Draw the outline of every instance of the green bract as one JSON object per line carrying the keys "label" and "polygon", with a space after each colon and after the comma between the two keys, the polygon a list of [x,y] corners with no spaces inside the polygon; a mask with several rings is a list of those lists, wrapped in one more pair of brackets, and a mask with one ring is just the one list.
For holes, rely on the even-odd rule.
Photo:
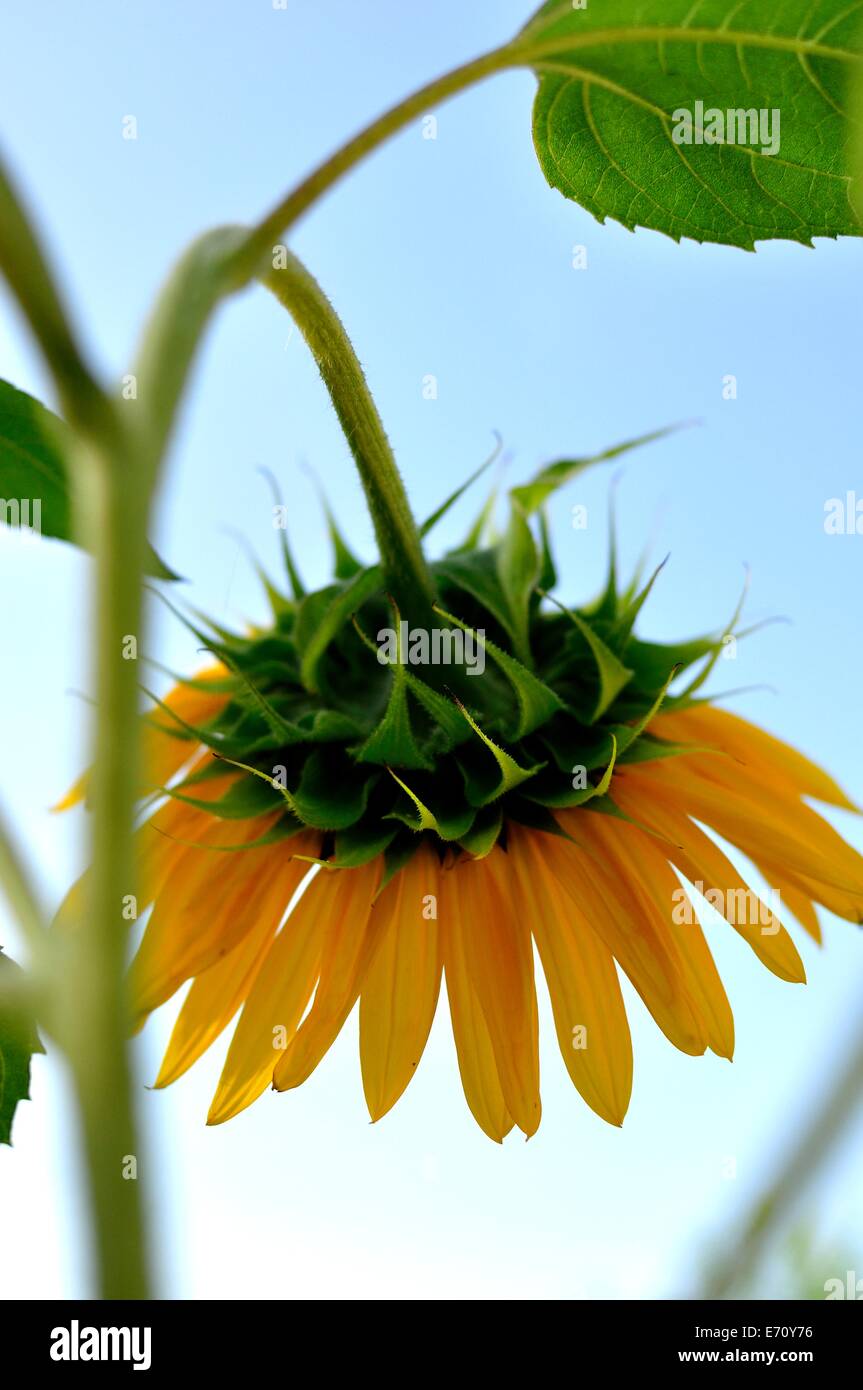
{"label": "green bract", "polygon": [[[267,580],[273,627],[244,636],[210,624],[188,625],[228,671],[222,686],[231,699],[216,719],[201,727],[186,725],[164,704],[157,724],[180,738],[200,741],[218,757],[168,792],[224,819],[282,813],[258,843],[269,843],[308,827],[325,833],[322,855],[332,866],[353,867],[384,853],[393,873],[426,834],[459,851],[482,857],[505,833],[508,820],[559,832],[552,811],[592,803],[596,810],[616,811],[608,794],[615,766],[684,751],[649,734],[649,722],[660,708],[689,704],[721,650],[724,633],[670,646],[640,641],[632,630],[654,579],[619,589],[613,558],[606,587],[593,606],[570,611],[544,590],[556,581],[544,523],[534,532],[521,501],[539,486],[537,481],[511,494],[509,527],[493,545],[480,544],[484,528],[474,528],[467,543],[430,565],[438,599],[420,627],[388,594],[379,568],[358,568],[333,525],[334,550],[341,577],[317,592],[305,593],[285,547],[289,594]],[[218,801],[195,799],[201,780],[225,773],[225,763],[238,767],[238,778]],[[582,464],[571,460],[538,474],[544,498]],[[707,664],[682,692],[668,694],[672,678],[700,661]]]}

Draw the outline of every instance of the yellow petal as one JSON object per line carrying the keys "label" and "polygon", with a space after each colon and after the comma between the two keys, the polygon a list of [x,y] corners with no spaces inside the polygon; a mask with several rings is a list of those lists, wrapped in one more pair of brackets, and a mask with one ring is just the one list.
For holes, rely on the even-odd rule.
{"label": "yellow petal", "polygon": [[517,827],[509,827],[506,855],[512,867],[518,912],[529,925],[535,939],[549,989],[560,1050],[571,1079],[584,1099],[603,1119],[621,1126],[631,1097],[633,1063],[630,1033],[614,960],[585,917],[557,882],[545,860],[542,841],[548,838]]}
{"label": "yellow petal", "polygon": [[[439,862],[431,848],[423,845],[396,877],[389,918],[384,924],[382,939],[363,982],[360,1004],[360,1054],[364,1092],[370,1115],[374,1122],[386,1114],[407,1087],[418,1065],[433,1022],[440,988],[442,965],[436,909]],[[386,893],[376,911],[385,909]]]}
{"label": "yellow petal", "polygon": [[789,890],[795,888],[809,900],[820,904],[836,915],[856,925],[863,925],[863,894],[845,892],[821,881],[815,881],[797,870],[796,866],[790,868],[787,861],[780,862],[764,859],[764,870],[768,877],[773,879],[777,884],[784,875]]}
{"label": "yellow petal", "polygon": [[460,1075],[467,1103],[481,1130],[499,1144],[513,1127],[513,1120],[507,1109],[500,1082],[490,1034],[468,972],[465,959],[464,940],[458,915],[458,903],[452,887],[454,870],[441,873],[439,899],[439,920],[447,993]]}
{"label": "yellow petal", "polygon": [[296,1087],[308,1078],[334,1041],[356,1002],[387,921],[388,910],[387,899],[396,884],[390,883],[376,904],[372,905],[381,875],[381,863],[380,859],[355,869],[322,871],[345,880],[342,912],[329,925],[321,966],[320,978],[312,1007],[295,1036],[277,1062],[273,1076],[274,1086],[279,1092]]}
{"label": "yellow petal", "polygon": [[[135,832],[135,851],[137,871],[137,905],[139,918],[154,900],[182,858],[188,856],[190,850],[181,841],[187,838],[194,839],[205,835],[213,826],[212,816],[175,800],[169,803]],[[88,869],[70,888],[56,913],[54,926],[68,930],[77,924],[85,907],[87,887],[91,878]]]}
{"label": "yellow petal", "polygon": [[660,715],[651,726],[651,732],[674,741],[703,742],[723,749],[743,763],[759,768],[782,781],[799,795],[804,795],[853,811],[859,810],[833,779],[812,761],[779,739],[736,715],[713,706],[698,706],[673,715]]}
{"label": "yellow petal", "polygon": [[275,1064],[295,1034],[318,980],[325,941],[348,905],[348,872],[320,872],[310,883],[282,927],[260,967],[238,1021],[208,1117],[208,1124],[221,1124],[251,1104],[271,1083]]}
{"label": "yellow petal", "polygon": [[61,799],[51,806],[51,811],[55,813],[62,813],[80,803],[86,797],[89,781],[89,771],[80,775]]}
{"label": "yellow petal", "polygon": [[652,909],[656,932],[668,935],[681,965],[684,984],[688,995],[701,1019],[709,1046],[718,1055],[730,1059],[734,1050],[734,1030],[733,1017],[726,994],[693,906],[657,842],[635,826],[624,823],[617,828],[618,839],[630,869],[631,880],[641,896],[646,912]]}
{"label": "yellow petal", "polygon": [[248,995],[262,963],[266,959],[279,923],[279,918],[274,914],[263,914],[247,936],[220,961],[194,980],[178,1016],[155,1084],[156,1088],[165,1087],[180,1077],[209,1047],[229,1023]]}
{"label": "yellow petal", "polygon": [[816,943],[820,944],[822,940],[821,927],[813,901],[800,888],[783,875],[778,875],[775,870],[769,869],[760,861],[752,860],[760,872],[779,893],[784,905]]}
{"label": "yellow petal", "polygon": [[[158,712],[151,717],[156,722],[145,722],[142,732],[142,764],[144,768],[144,790],[165,786],[191,758],[202,755],[202,747],[190,738],[177,736],[181,731],[180,725],[172,723],[170,715]],[[178,684],[165,696],[164,703],[188,724],[199,728],[210,722],[229,701],[230,696],[224,692],[202,690]],[[78,804],[87,795],[91,773],[87,769],[76,781],[67,793],[51,809],[55,812],[63,812]],[[198,680],[221,680],[227,673],[223,667],[213,666],[199,673]]]}
{"label": "yellow petal", "polygon": [[[665,837],[662,847],[665,854],[693,884],[703,883],[706,891],[721,894],[721,902],[714,904],[765,965],[780,978],[795,983],[805,983],[805,969],[792,939],[781,924],[747,885],[719,847],[685,815],[676,814],[657,798],[649,796],[643,784],[636,784],[624,773],[616,779],[614,796],[617,804],[635,819]],[[774,879],[770,886],[780,888]]]}
{"label": "yellow petal", "polygon": [[[278,921],[309,866],[288,856],[310,852],[297,841],[291,840],[273,846],[245,851],[191,850],[175,864],[155,905],[130,971],[135,1014],[146,1014],[165,1002],[185,981],[203,972],[227,954],[253,927],[261,914],[274,914]],[[244,842],[254,840],[261,832],[261,821],[237,822],[233,834],[242,833]],[[220,821],[204,837],[214,844],[230,843],[228,824]]]}
{"label": "yellow petal", "polygon": [[583,841],[581,847],[549,835],[545,853],[553,872],[617,960],[662,1031],[678,1049],[690,1055],[702,1055],[708,1045],[703,1026],[685,987],[682,964],[668,935],[657,930],[653,909],[645,910],[643,899],[632,880],[625,855],[619,855],[619,844],[615,839],[618,823],[607,816],[586,811],[560,814],[558,818],[568,831],[572,826]]}
{"label": "yellow petal", "polygon": [[465,966],[487,1025],[506,1109],[528,1138],[537,1130],[542,1115],[539,1091],[538,1018],[533,975],[533,955],[528,925],[514,913],[512,900],[501,887],[503,851],[498,846],[483,860],[461,860],[446,874],[448,889],[444,909],[453,919],[452,930],[460,934]]}
{"label": "yellow petal", "polygon": [[710,825],[745,853],[775,863],[794,863],[806,876],[851,895],[863,895],[863,859],[816,813],[800,802],[782,801],[749,775],[734,774],[721,757],[705,757],[696,767],[696,759],[688,756],[662,760],[661,769],[647,771],[649,764],[627,770],[627,775],[647,787],[648,793]]}

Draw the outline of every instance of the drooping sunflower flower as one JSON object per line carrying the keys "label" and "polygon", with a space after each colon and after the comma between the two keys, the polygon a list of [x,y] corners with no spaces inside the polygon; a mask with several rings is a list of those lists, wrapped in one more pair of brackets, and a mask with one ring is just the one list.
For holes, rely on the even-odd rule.
{"label": "drooping sunflower flower", "polygon": [[[190,981],[156,1083],[177,1080],[238,1016],[208,1121],[220,1124],[251,1104],[267,1087],[287,1091],[308,1079],[359,1000],[360,1059],[365,1097],[373,1121],[387,1113],[412,1080],[445,987],[465,1098],[483,1132],[500,1142],[514,1125],[532,1136],[541,1117],[535,955],[547,981],[562,1058],[581,1097],[607,1122],[622,1124],[631,1092],[633,1053],[618,971],[627,977],[668,1039],[684,1053],[733,1055],[732,1011],[696,914],[699,896],[721,912],[771,972],[786,982],[804,982],[802,961],[776,909],[779,899],[817,941],[816,902],[852,922],[863,922],[863,860],[807,802],[856,809],[830,777],[793,749],[699,694],[731,632],[671,646],[639,640],[633,626],[654,581],[618,590],[615,563],[599,601],[574,611],[547,600],[556,578],[540,507],[571,468],[514,492],[509,529],[486,547],[476,526],[466,544],[430,566],[437,596],[432,627],[408,625],[385,590],[379,568],[361,568],[336,532],[336,580],[321,591],[305,594],[285,542],[290,597],[267,580],[273,612],[271,628],[248,635],[192,627],[218,663],[156,703],[146,733],[147,794],[164,800],[138,831],[142,908],[152,909],[131,971],[138,1023]],[[774,894],[762,902],[705,827],[745,853]]]}

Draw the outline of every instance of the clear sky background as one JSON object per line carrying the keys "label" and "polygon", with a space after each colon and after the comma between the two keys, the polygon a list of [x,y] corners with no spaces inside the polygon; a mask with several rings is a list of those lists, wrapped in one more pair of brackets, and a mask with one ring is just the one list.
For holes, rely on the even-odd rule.
{"label": "clear sky background", "polygon": [[[489,453],[496,429],[510,452],[513,484],[553,457],[590,451],[661,425],[696,418],[702,424],[628,458],[617,494],[621,555],[632,565],[650,535],[656,560],[672,555],[643,616],[642,634],[665,640],[723,628],[751,564],[750,618],[786,615],[719,665],[714,689],[766,684],[730,706],[806,750],[863,798],[860,722],[862,537],[824,535],[824,502],[863,485],[860,461],[861,244],[764,245],[753,255],[604,226],[545,186],[530,143],[531,74],[500,76],[440,108],[435,141],[416,123],[340,184],[298,229],[292,243],[334,299],[364,363],[418,514],[425,514]],[[608,1127],[582,1104],[562,1068],[544,1000],[543,1125],[534,1140],[493,1146],[476,1127],[462,1098],[445,1006],[417,1076],[394,1112],[372,1127],[362,1099],[354,1017],[309,1084],[285,1096],[269,1094],[228,1126],[203,1125],[226,1039],[170,1091],[140,1095],[149,1140],[142,1160],[157,1207],[157,1253],[167,1295],[182,1297],[632,1297],[684,1292],[778,1161],[846,1052],[863,999],[863,955],[858,931],[826,916],[826,949],[801,944],[811,983],[804,989],[776,981],[723,923],[708,929],[736,1014],[735,1063],[677,1055],[628,990],[636,1056],[634,1099],[622,1132]],[[290,0],[284,12],[261,0],[4,0],[0,39],[0,127],[3,144],[95,357],[108,378],[127,371],[146,311],[176,256],[206,227],[254,218],[359,126],[427,80],[509,37],[528,16],[522,1]],[[222,311],[201,355],[170,459],[154,543],[188,581],[186,597],[221,621],[265,616],[265,603],[232,527],[277,566],[270,498],[256,469],[267,464],[281,479],[290,507],[290,530],[308,583],[323,582],[331,559],[310,469],[333,499],[353,546],[368,559],[374,550],[361,492],[314,365],[277,303],[256,289]],[[3,659],[0,789],[52,906],[83,863],[85,812],[55,818],[47,810],[85,760],[89,563],[71,549],[0,533]],[[0,1149],[0,1293],[19,1298],[84,1292],[73,1131],[59,1062],[36,1059],[32,1103],[18,1111],[14,1150]],[[584,602],[605,575],[608,469],[574,483],[555,500],[552,519],[563,596]],[[863,1126],[859,1122],[801,1210],[827,1248],[846,1248],[863,1277]],[[5,290],[0,295],[0,375],[50,401],[50,386]],[[196,647],[174,620],[155,612],[148,650],[173,668],[193,668]],[[152,1081],[176,1006],[150,1022],[138,1046],[142,1080]],[[460,541],[483,497],[478,492],[439,528],[440,547]],[[863,848],[862,826],[838,812],[834,823]],[[571,529],[572,504],[588,505],[588,530]],[[738,399],[722,400],[724,375],[738,376]],[[438,377],[438,399],[423,399],[425,375]],[[587,247],[588,269],[572,269],[576,245]],[[138,140],[121,138],[127,115],[137,118]]]}

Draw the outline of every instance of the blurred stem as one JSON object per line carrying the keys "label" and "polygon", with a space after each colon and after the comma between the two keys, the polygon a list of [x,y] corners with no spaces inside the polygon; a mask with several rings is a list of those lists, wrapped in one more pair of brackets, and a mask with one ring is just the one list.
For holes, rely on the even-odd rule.
{"label": "blurred stem", "polygon": [[863,1099],[863,1027],[851,1041],[846,1061],[832,1087],[811,1115],[810,1122],[786,1157],[775,1179],[753,1205],[739,1233],[708,1275],[701,1296],[705,1299],[721,1299],[744,1287],[755,1271],[773,1232],[789,1214],[820,1168],[832,1155],[845,1133]]}
{"label": "blurred stem", "polygon": [[132,828],[138,778],[138,661],[128,658],[128,638],[142,646],[142,588],[149,507],[137,491],[134,447],[128,436],[124,455],[108,455],[96,446],[83,448],[74,479],[78,513],[86,522],[89,545],[96,554],[93,599],[96,621],[93,680],[98,712],[92,773],[92,866],[84,905],[62,988],[68,1000],[61,1037],[69,1058],[77,1098],[93,1222],[100,1297],[110,1299],[147,1298],[150,1294],[139,1169],[141,1154],[136,1127],[126,977],[127,932],[122,900],[137,891]]}
{"label": "blurred stem", "polygon": [[358,469],[374,527],[388,587],[404,610],[416,615],[425,611],[434,598],[433,582],[422,551],[420,538],[385,430],[354,349],[335,310],[314,277],[285,246],[277,248],[278,265],[263,273],[262,280],[292,315],[316,361]]}
{"label": "blurred stem", "polygon": [[7,837],[0,837],[0,873],[35,952],[37,990],[43,991],[50,1025],[71,1066],[87,1186],[99,1294],[110,1299],[148,1297],[149,1286],[139,1181],[128,1176],[140,1156],[135,1126],[124,979],[126,940],[122,898],[135,892],[132,834],[137,771],[138,727],[136,661],[123,659],[122,638],[131,634],[140,642],[141,595],[150,500],[131,432],[89,368],[69,323],[42,248],[6,173],[0,167],[0,265],[42,351],[78,445],[68,461],[76,524],[96,558],[93,607],[95,613],[94,678],[98,711],[92,777],[92,864],[79,917],[70,929],[44,933],[32,889]]}

